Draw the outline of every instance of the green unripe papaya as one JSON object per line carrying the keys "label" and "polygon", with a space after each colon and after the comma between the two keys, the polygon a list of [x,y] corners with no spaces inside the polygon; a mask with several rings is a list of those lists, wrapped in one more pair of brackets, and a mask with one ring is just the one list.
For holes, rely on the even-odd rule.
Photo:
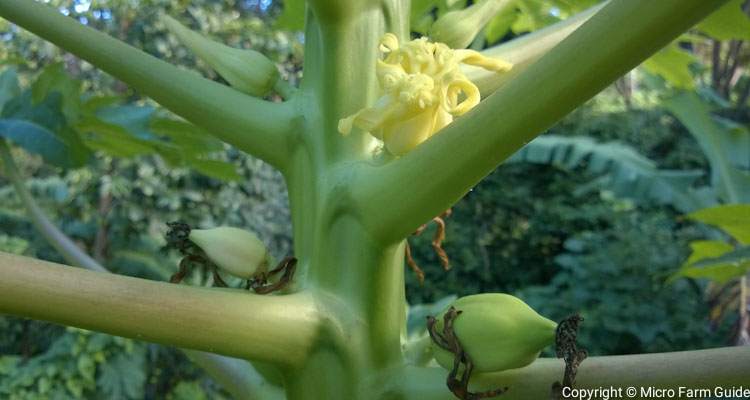
{"label": "green unripe papaya", "polygon": [[271,257],[262,241],[253,233],[242,229],[231,227],[218,227],[209,229],[195,229],[191,230],[188,238],[205,252],[209,259],[221,269],[235,276],[246,279],[250,279],[260,273],[267,271],[268,267],[272,262]]}
{"label": "green unripe papaya", "polygon": [[[554,342],[556,333],[556,323],[540,315],[524,302],[514,296],[498,293],[487,293],[459,298],[451,305],[462,313],[454,320],[453,330],[461,345],[472,361],[476,372],[494,372],[526,366],[537,358],[542,349]],[[449,370],[453,367],[454,354],[437,346],[433,341],[432,345],[435,358],[440,365]],[[437,317],[436,332],[442,333],[446,309]]]}

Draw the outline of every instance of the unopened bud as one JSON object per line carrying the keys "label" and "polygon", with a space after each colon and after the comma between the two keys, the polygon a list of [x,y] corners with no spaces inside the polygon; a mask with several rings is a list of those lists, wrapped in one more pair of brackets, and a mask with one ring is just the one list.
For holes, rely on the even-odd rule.
{"label": "unopened bud", "polygon": [[210,229],[195,229],[191,230],[188,238],[205,252],[209,259],[221,269],[235,276],[246,279],[251,279],[259,273],[266,271],[271,261],[271,257],[262,241],[253,233],[242,229],[231,227],[219,227]]}
{"label": "unopened bud", "polygon": [[279,78],[279,73],[274,63],[262,54],[254,50],[233,48],[209,39],[187,28],[171,17],[164,15],[162,20],[168,29],[185,45],[208,64],[232,86],[236,89],[254,96],[264,96],[272,90]]}
{"label": "unopened bud", "polygon": [[435,22],[430,30],[430,36],[433,41],[445,43],[450,47],[456,49],[465,48],[471,44],[477,35],[492,18],[504,8],[513,4],[514,0],[483,0],[464,9],[446,13]]}

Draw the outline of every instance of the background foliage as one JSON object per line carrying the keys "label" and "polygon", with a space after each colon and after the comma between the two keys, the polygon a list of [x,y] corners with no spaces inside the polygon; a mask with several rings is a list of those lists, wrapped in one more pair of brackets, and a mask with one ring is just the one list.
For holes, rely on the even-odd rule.
{"label": "background foliage", "polygon": [[[690,242],[708,238],[730,241],[723,233],[682,217],[687,212],[729,202],[750,202],[750,195],[743,192],[750,168],[748,33],[747,2],[736,0],[575,112],[491,174],[452,209],[445,245],[453,268],[445,273],[429,243],[435,226],[409,239],[416,261],[428,275],[423,286],[407,270],[407,296],[411,304],[435,302],[448,296],[493,291],[516,293],[549,318],[558,319],[578,310],[586,319],[582,343],[594,354],[618,354],[693,349],[722,345],[735,338],[738,313],[730,307],[717,316],[708,279],[676,278],[674,274],[690,255]],[[163,247],[166,221],[182,220],[201,228],[228,224],[257,231],[278,258],[291,253],[290,225],[284,184],[279,174],[264,164],[216,141],[180,141],[178,134],[193,129],[112,78],[5,21],[0,21],[0,60],[4,60],[0,88],[2,132],[15,145],[13,153],[35,198],[62,230],[114,272],[164,281],[174,270],[178,255]],[[214,399],[229,396],[174,349],[19,318],[0,317],[0,398]],[[231,45],[259,50],[277,62],[283,74],[295,84],[301,77],[303,11],[299,1],[240,0],[50,1],[63,12],[155,55],[220,81],[219,77],[184,48],[158,23],[156,10],[164,10],[199,31]],[[549,25],[597,2],[525,1],[495,17],[471,47],[482,48]],[[55,250],[36,233],[10,184],[0,179],[0,250],[63,262]],[[467,6],[464,1],[416,0],[412,2],[414,34],[426,33],[434,19],[449,10]],[[35,124],[52,143],[43,148],[24,145],[9,124],[17,120]],[[199,272],[189,283],[205,283]]]}

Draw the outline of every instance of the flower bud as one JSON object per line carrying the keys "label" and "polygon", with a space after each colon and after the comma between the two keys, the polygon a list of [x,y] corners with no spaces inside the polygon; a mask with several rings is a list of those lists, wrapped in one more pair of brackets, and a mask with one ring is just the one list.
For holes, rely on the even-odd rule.
{"label": "flower bud", "polygon": [[162,20],[168,29],[185,45],[208,64],[234,88],[241,91],[254,96],[264,96],[272,90],[279,78],[279,73],[274,63],[262,54],[253,50],[233,48],[206,38],[196,32],[190,30],[171,17],[164,15]]}
{"label": "flower bud", "polygon": [[210,229],[195,229],[191,230],[188,238],[205,252],[209,259],[221,269],[237,277],[251,279],[257,274],[266,271],[271,262],[271,257],[262,241],[253,233],[242,229],[230,227],[218,227]]}
{"label": "flower bud", "polygon": [[494,16],[504,8],[512,4],[513,0],[484,0],[464,9],[446,13],[435,22],[430,30],[430,36],[433,41],[445,43],[450,47],[456,49],[465,48],[470,45],[481,30]]}
{"label": "flower bud", "polygon": [[[487,293],[459,298],[451,306],[462,312],[453,322],[453,330],[463,349],[467,353],[474,365],[474,372],[494,372],[526,366],[535,360],[543,348],[554,342],[557,323],[541,316],[521,300],[511,295],[498,293]],[[432,343],[435,358],[440,365],[449,370],[453,367],[454,355]],[[444,311],[437,319],[436,328],[437,332],[442,332]]]}

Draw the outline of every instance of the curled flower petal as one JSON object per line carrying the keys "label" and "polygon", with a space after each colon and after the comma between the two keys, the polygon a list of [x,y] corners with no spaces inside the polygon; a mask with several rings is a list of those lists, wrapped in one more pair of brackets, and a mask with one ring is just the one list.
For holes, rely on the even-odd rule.
{"label": "curled flower petal", "polygon": [[392,51],[397,50],[399,47],[398,39],[395,34],[391,33],[386,33],[380,40],[379,50],[384,53],[388,53]]}
{"label": "curled flower petal", "polygon": [[454,50],[454,53],[459,62],[479,67],[496,72],[504,72],[508,71],[512,68],[512,64],[503,60],[495,58],[487,57],[476,51],[465,49]]}
{"label": "curled flower petal", "polygon": [[[455,116],[463,115],[480,102],[480,93],[477,87],[467,79],[453,80],[446,88],[446,98],[449,99],[448,104],[446,104],[446,111]],[[462,94],[465,98],[459,103],[456,101]]]}

